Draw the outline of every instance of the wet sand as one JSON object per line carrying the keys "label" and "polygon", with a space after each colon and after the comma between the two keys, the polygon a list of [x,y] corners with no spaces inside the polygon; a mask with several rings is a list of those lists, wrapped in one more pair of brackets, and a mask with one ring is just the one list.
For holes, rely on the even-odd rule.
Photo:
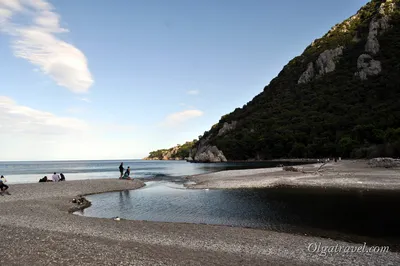
{"label": "wet sand", "polygon": [[304,172],[283,171],[282,167],[260,169],[224,171],[209,174],[205,174],[187,177],[187,179],[195,183],[186,185],[189,188],[198,188],[202,189],[207,188],[270,188],[277,187],[329,189],[342,189],[347,190],[352,189],[390,191],[400,191],[400,168],[394,168],[389,169],[383,168],[370,168],[366,160],[348,161],[344,161],[327,163],[317,172],[323,163],[295,166]]}
{"label": "wet sand", "polygon": [[54,183],[19,184],[10,186],[10,195],[0,196],[0,232],[4,249],[0,258],[0,265],[400,265],[400,254],[395,252],[381,253],[337,253],[325,256],[308,251],[308,245],[315,243],[323,246],[348,245],[348,243],[315,237],[274,232],[254,229],[219,226],[122,220],[117,222],[111,219],[83,217],[69,213],[70,209],[76,205],[71,202],[74,197],[80,195],[139,188],[145,185],[140,181],[110,180],[85,180]]}

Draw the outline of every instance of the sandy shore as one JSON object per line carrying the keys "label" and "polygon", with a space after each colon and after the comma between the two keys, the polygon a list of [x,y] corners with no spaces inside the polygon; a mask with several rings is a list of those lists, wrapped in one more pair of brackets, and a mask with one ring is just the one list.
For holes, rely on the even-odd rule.
{"label": "sandy shore", "polygon": [[55,183],[20,184],[10,186],[10,195],[0,196],[0,230],[3,250],[0,259],[0,265],[400,265],[400,254],[391,252],[382,254],[378,253],[337,253],[326,256],[308,251],[308,246],[313,243],[324,246],[349,245],[348,243],[313,237],[251,229],[219,226],[120,220],[116,221],[111,219],[91,218],[71,214],[67,211],[75,205],[70,201],[78,195],[139,188],[144,184],[140,181],[104,180],[86,180]]}
{"label": "sandy shore", "polygon": [[283,171],[281,167],[260,169],[224,171],[208,174],[192,176],[186,177],[195,183],[186,186],[190,188],[239,188],[250,187],[254,188],[269,187],[316,188],[362,189],[365,190],[381,190],[396,191],[400,190],[400,169],[372,168],[367,165],[367,161],[362,160],[358,161],[345,161],[326,163],[317,174],[316,172],[322,164],[313,164],[298,166],[304,172],[299,172]]}

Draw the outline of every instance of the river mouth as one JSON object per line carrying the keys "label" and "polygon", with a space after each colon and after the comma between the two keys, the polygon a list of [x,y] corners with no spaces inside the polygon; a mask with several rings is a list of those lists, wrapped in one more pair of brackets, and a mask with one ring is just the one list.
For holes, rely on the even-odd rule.
{"label": "river mouth", "polygon": [[177,222],[245,227],[323,237],[370,245],[389,245],[392,251],[400,251],[400,214],[396,211],[400,205],[400,196],[395,193],[385,193],[362,191],[354,191],[288,188],[250,189],[209,190],[205,189],[186,189],[183,185],[183,181],[154,181],[146,183],[145,187],[136,190],[89,195],[87,199],[92,202],[92,206],[75,214],[91,217],[109,218],[116,217],[133,220],[142,220],[162,222]]}

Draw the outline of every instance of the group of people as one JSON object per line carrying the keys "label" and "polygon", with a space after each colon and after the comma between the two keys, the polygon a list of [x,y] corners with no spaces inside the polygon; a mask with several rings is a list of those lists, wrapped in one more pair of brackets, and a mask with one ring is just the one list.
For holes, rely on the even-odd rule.
{"label": "group of people", "polygon": [[133,179],[130,177],[130,167],[128,166],[124,174],[124,170],[123,163],[122,161],[119,167],[120,174],[120,178],[118,179],[124,179],[129,180]]}
{"label": "group of people", "polygon": [[63,173],[59,173],[61,174],[59,176],[55,171],[53,175],[52,174],[52,178],[51,180],[46,177],[48,176],[45,176],[38,181],[40,182],[54,182],[65,181],[65,177]]}
{"label": "group of people", "polygon": [[7,181],[3,175],[1,175],[0,180],[0,187],[1,193],[2,193],[8,189],[10,187],[4,183],[8,182]]}

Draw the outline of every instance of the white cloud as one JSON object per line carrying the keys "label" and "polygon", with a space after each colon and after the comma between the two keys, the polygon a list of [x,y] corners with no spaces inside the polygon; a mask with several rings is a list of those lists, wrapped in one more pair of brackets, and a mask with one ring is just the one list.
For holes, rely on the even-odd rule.
{"label": "white cloud", "polygon": [[188,93],[186,94],[193,95],[198,95],[200,93],[199,90],[190,90],[186,92]]}
{"label": "white cloud", "polygon": [[184,111],[183,111],[175,113],[168,115],[162,124],[164,126],[176,126],[186,122],[191,119],[202,116],[203,114],[203,112],[199,110],[186,110]]}
{"label": "white cloud", "polygon": [[[73,92],[78,93],[87,92],[94,81],[88,67],[87,59],[81,51],[72,45],[58,38],[56,34],[68,31],[60,26],[60,19],[58,14],[53,11],[53,7],[47,2],[43,0],[0,0],[0,30],[13,36],[14,40],[12,46],[15,56],[25,59],[39,68],[44,73],[50,76],[59,85],[65,87]],[[12,20],[15,15],[20,15],[33,21],[30,25],[19,24]]]}
{"label": "white cloud", "polygon": [[0,96],[0,134],[9,134],[13,135],[17,134],[26,136],[27,137],[32,137],[32,135],[64,135],[74,133],[81,134],[88,130],[89,126],[82,120],[68,117],[58,117],[51,113],[37,110],[25,106],[19,105],[11,99],[4,96]]}
{"label": "white cloud", "polygon": [[[54,114],[18,104],[13,100],[4,96],[0,96],[0,131],[1,147],[0,160],[47,160],[70,159],[103,159],[124,158],[141,158],[145,154],[147,142],[143,141],[143,137],[136,137],[132,136],[135,129],[135,125],[124,125],[101,123],[89,123],[83,120],[71,117],[61,117]],[[116,134],[121,137],[116,137]]]}

